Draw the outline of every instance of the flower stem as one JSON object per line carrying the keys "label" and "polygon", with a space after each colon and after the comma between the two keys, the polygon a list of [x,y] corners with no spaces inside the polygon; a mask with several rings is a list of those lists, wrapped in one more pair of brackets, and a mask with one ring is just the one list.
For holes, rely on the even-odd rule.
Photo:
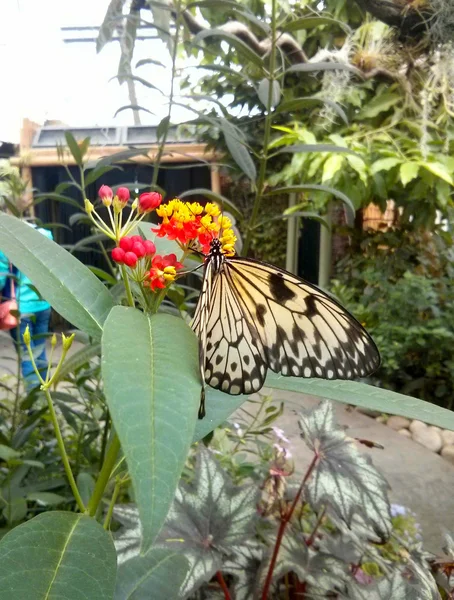
{"label": "flower stem", "polygon": [[87,513],[91,516],[95,516],[99,505],[101,501],[106,487],[108,483],[117,458],[118,453],[120,449],[120,442],[116,433],[114,433],[111,443],[107,451],[106,457],[102,467],[92,495],[87,506]]}
{"label": "flower stem", "polygon": [[267,104],[267,110],[264,125],[263,147],[259,162],[259,173],[256,186],[256,190],[252,212],[248,225],[247,232],[242,251],[246,257],[252,240],[253,231],[258,216],[262,199],[265,182],[268,157],[268,148],[271,136],[273,96],[274,88],[276,64],[276,45],[277,27],[276,18],[277,0],[272,0],[271,5],[271,40],[269,64],[269,79],[268,77],[269,86]]}
{"label": "flower stem", "polygon": [[79,509],[82,513],[86,510],[75,481],[66,451],[60,428],[55,411],[50,393],[46,385],[44,385],[43,390],[47,400],[50,415],[57,441],[60,453],[64,467],[70,486]]}
{"label": "flower stem", "polygon": [[118,477],[117,475],[114,489],[106,516],[103,526],[105,530],[109,529],[116,501],[118,497],[123,482],[119,475]]}
{"label": "flower stem", "polygon": [[216,576],[217,579],[224,594],[224,596],[225,600],[231,600],[231,598],[230,593],[221,571],[217,571]]}
{"label": "flower stem", "polygon": [[130,306],[134,307],[135,305],[131,290],[131,289],[125,265],[121,263],[120,268],[122,277],[125,287],[128,303]]}
{"label": "flower stem", "polygon": [[268,594],[272,579],[274,569],[287,525],[290,521],[297,504],[299,501],[303,490],[317,463],[319,459],[319,454],[316,452],[309,466],[293,501],[290,507],[281,518],[280,524],[273,551],[264,586],[262,593],[262,600],[267,600]]}

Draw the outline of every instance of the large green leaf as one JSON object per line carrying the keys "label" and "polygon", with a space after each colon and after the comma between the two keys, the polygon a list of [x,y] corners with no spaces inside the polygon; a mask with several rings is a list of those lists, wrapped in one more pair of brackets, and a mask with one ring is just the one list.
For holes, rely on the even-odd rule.
{"label": "large green leaf", "polygon": [[44,513],[17,527],[6,535],[0,542],[0,600],[90,600],[111,600],[114,595],[116,571],[116,552],[110,536],[94,519],[84,515],[58,511]]}
{"label": "large green leaf", "polygon": [[189,486],[182,482],[176,491],[175,498],[164,527],[158,539],[158,544],[183,554],[189,562],[189,570],[183,585],[181,596],[186,597],[195,591],[204,581],[209,581],[216,572],[222,568],[224,557],[233,555],[237,547],[245,544],[253,536],[255,520],[257,516],[257,504],[260,494],[257,487],[249,484],[242,486],[234,485],[229,475],[221,467],[209,450],[200,444],[197,456],[194,477]]}
{"label": "large green leaf", "polygon": [[333,406],[330,401],[323,401],[313,409],[302,411],[299,423],[305,442],[318,458],[312,474],[307,484],[306,499],[317,512],[327,505],[343,520],[350,526],[355,515],[359,514],[365,525],[373,531],[383,541],[388,539],[392,529],[388,491],[388,485],[382,474],[373,465],[370,456],[360,452],[356,444],[335,422]]}
{"label": "large green leaf", "polygon": [[416,398],[355,381],[327,380],[314,378],[310,379],[280,376],[274,373],[268,373],[266,383],[268,387],[285,390],[305,393],[310,395],[333,400],[396,415],[404,416],[411,419],[415,419],[447,429],[454,430],[454,412]]}
{"label": "large green leaf", "polygon": [[182,319],[162,313],[149,317],[134,308],[114,307],[106,321],[102,341],[102,368],[107,400],[115,428],[119,436],[132,480],[143,529],[143,549],[147,550],[160,530],[170,506],[192,441],[200,398],[200,385],[197,360],[197,339]]}
{"label": "large green leaf", "polygon": [[179,592],[188,570],[188,564],[184,556],[167,549],[153,548],[144,555],[136,556],[120,565],[118,572],[115,600],[146,600],[157,599],[176,600],[180,597]]}
{"label": "large green leaf", "polygon": [[[314,378],[310,379],[291,377],[285,377],[269,372],[266,381],[266,387],[295,392],[299,392],[318,397],[332,400],[418,420],[450,430],[454,430],[454,412],[416,398],[355,381],[333,381]],[[194,441],[199,441],[225,420],[246,400],[246,396],[231,396],[222,392],[208,387],[206,395],[206,417],[197,423],[194,435]]]}
{"label": "large green leaf", "polygon": [[0,248],[17,267],[21,271],[26,274],[36,287],[43,298],[47,300],[57,312],[74,325],[95,338],[100,338],[104,321],[114,305],[114,301],[110,293],[89,269],[54,242],[27,224],[13,217],[3,214],[0,218]]}

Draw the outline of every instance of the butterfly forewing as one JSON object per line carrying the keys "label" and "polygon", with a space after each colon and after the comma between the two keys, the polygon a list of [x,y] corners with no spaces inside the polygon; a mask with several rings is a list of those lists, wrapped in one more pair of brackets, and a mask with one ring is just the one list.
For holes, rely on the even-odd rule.
{"label": "butterfly forewing", "polygon": [[231,394],[252,393],[263,386],[268,368],[285,376],[318,377],[330,379],[351,379],[368,375],[378,368],[380,361],[378,351],[373,341],[358,321],[335,301],[316,287],[281,269],[252,259],[220,256],[217,248],[206,259],[204,283],[192,327],[199,337],[202,380],[211,386]]}
{"label": "butterfly forewing", "polygon": [[285,375],[334,379],[349,379],[366,376],[378,368],[380,360],[375,344],[359,322],[335,301],[316,287],[276,267],[250,259],[232,258],[227,260],[224,271],[243,309],[250,315],[265,352],[267,366],[276,372]]}

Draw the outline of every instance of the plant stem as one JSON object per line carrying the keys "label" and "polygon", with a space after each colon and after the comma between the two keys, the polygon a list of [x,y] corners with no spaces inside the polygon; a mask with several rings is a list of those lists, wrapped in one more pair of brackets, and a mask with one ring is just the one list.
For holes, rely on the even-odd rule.
{"label": "plant stem", "polygon": [[317,532],[321,524],[326,512],[326,507],[324,507],[321,512],[317,520],[313,530],[309,537],[306,541],[306,546],[311,546],[313,543]]}
{"label": "plant stem", "polygon": [[55,411],[50,393],[47,387],[43,385],[43,390],[47,400],[50,415],[57,441],[60,453],[64,467],[70,486],[79,509],[82,513],[86,510],[75,481],[66,451],[60,428]]}
{"label": "plant stem", "polygon": [[217,579],[219,583],[224,594],[224,596],[225,600],[231,600],[231,598],[230,593],[221,571],[217,571],[216,576]]}
{"label": "plant stem", "polygon": [[123,482],[119,476],[117,476],[115,485],[114,489],[106,516],[103,526],[105,530],[109,529],[115,505],[117,499]]}
{"label": "plant stem", "polygon": [[176,13],[175,26],[176,27],[174,41],[173,39],[172,57],[171,80],[169,98],[169,107],[168,112],[164,126],[164,130],[154,162],[153,176],[151,185],[155,186],[157,183],[161,159],[164,151],[169,129],[172,107],[173,103],[176,72],[176,66],[180,27],[180,18],[181,14],[180,7],[180,2],[179,0],[174,3],[174,9]]}
{"label": "plant stem", "polygon": [[99,467],[101,469],[104,462],[105,457],[105,453],[107,445],[108,437],[110,426],[110,414],[107,408],[106,411],[106,415],[105,424],[102,437],[101,450],[100,456]]}
{"label": "plant stem", "polygon": [[125,287],[128,303],[130,306],[134,307],[135,305],[131,290],[131,289],[128,277],[125,266],[124,264],[121,264],[120,267],[122,277]]}
{"label": "plant stem", "polygon": [[92,495],[87,506],[87,512],[90,516],[94,516],[102,499],[106,487],[108,483],[117,458],[118,453],[120,449],[120,442],[116,433],[114,433],[112,440],[107,452],[106,457],[101,470]]}
{"label": "plant stem", "polygon": [[272,0],[271,5],[271,41],[269,65],[269,86],[267,104],[267,112],[265,117],[264,128],[263,147],[259,163],[259,172],[252,212],[248,225],[247,232],[242,251],[246,257],[251,243],[254,226],[259,213],[265,182],[268,157],[268,148],[271,135],[273,94],[275,78],[276,62],[276,16],[277,0]]}
{"label": "plant stem", "polygon": [[272,579],[274,569],[287,524],[288,524],[299,501],[303,490],[317,463],[319,459],[319,454],[316,452],[309,466],[293,501],[290,507],[285,514],[282,516],[270,564],[268,570],[262,594],[262,600],[267,600],[268,594]]}
{"label": "plant stem", "polygon": [[20,323],[18,319],[16,330],[16,335],[17,343],[16,341],[17,353],[17,370],[16,385],[12,419],[11,430],[11,442],[14,436],[16,428],[17,415],[18,411],[20,394],[21,374],[22,356],[22,347],[20,341]]}

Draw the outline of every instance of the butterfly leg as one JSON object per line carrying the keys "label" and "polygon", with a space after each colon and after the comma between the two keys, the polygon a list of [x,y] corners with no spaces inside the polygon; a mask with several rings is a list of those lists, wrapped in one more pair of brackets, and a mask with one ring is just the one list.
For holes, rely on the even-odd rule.
{"label": "butterfly leg", "polygon": [[201,392],[200,402],[198,416],[199,420],[204,418],[206,414],[205,407],[205,386],[204,383]]}

